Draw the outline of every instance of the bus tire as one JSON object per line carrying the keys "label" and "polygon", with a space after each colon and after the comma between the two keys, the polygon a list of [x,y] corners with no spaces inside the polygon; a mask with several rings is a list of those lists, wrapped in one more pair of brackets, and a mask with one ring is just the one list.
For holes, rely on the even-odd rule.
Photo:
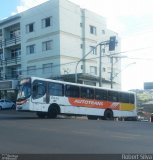
{"label": "bus tire", "polygon": [[87,115],[88,120],[97,120],[99,118],[97,116],[93,116],[89,115],[88,117]]}
{"label": "bus tire", "polygon": [[114,119],[113,115],[113,111],[111,109],[107,109],[106,111],[105,109],[104,115],[104,119],[107,120],[113,120]]}
{"label": "bus tire", "polygon": [[58,105],[54,104],[55,105],[52,105],[49,107],[47,117],[51,119],[54,119],[58,117],[56,116],[60,113],[60,109]]}

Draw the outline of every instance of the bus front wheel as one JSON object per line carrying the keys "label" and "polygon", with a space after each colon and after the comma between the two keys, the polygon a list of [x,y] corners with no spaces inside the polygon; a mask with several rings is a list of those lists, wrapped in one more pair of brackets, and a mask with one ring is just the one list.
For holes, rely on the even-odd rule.
{"label": "bus front wheel", "polygon": [[59,106],[57,105],[51,105],[48,110],[48,116],[47,114],[48,118],[55,119],[60,112]]}

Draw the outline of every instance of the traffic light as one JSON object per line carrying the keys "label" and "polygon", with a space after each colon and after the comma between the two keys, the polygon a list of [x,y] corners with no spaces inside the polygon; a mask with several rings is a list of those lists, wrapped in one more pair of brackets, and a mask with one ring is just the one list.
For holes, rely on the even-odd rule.
{"label": "traffic light", "polygon": [[109,51],[114,51],[115,50],[116,40],[116,36],[112,36],[111,38],[110,36],[109,47]]}

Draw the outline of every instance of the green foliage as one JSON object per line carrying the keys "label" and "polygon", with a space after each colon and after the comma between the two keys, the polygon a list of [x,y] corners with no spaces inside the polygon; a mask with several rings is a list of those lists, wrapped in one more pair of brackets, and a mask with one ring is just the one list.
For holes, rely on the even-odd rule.
{"label": "green foliage", "polygon": [[153,91],[151,90],[131,90],[136,93],[137,97],[137,107],[140,107],[144,104],[142,103],[146,103],[150,101],[153,101]]}

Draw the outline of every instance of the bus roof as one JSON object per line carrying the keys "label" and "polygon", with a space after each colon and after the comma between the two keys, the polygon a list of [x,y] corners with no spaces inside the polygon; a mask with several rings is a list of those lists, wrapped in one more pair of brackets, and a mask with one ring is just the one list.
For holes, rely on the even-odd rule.
{"label": "bus roof", "polygon": [[65,84],[75,85],[76,86],[87,87],[97,89],[102,89],[110,91],[113,91],[116,92],[114,91],[118,92],[127,93],[136,94],[134,92],[130,91],[125,91],[112,89],[103,87],[94,86],[83,84],[69,82],[57,80],[50,79],[37,77],[28,77],[26,78],[22,78],[24,79],[31,78],[33,80],[38,80],[53,82]]}

